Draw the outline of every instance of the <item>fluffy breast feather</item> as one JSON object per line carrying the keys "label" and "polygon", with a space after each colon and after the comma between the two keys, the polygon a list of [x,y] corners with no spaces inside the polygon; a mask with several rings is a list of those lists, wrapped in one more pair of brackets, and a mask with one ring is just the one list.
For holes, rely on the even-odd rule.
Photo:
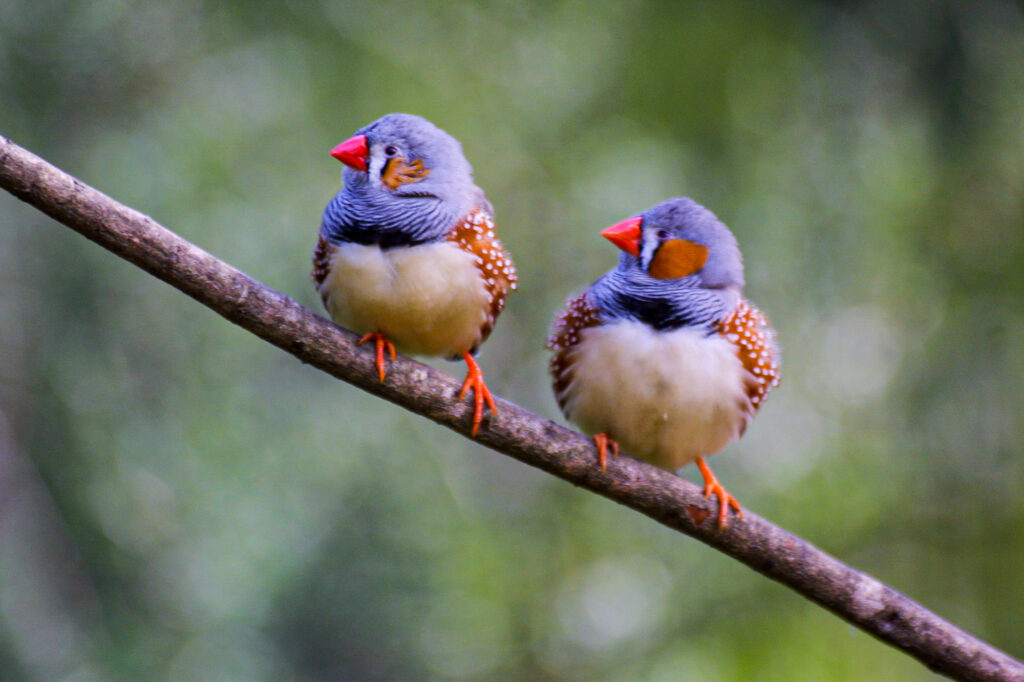
{"label": "fluffy breast feather", "polygon": [[482,331],[488,319],[491,296],[479,274],[474,256],[451,242],[437,242],[382,250],[379,246],[349,243],[328,245],[314,256],[314,280],[319,275],[318,289],[329,312],[336,322],[358,333],[380,331],[401,350],[411,354],[458,358],[465,352],[474,350],[482,340]]}
{"label": "fluffy breast feather", "polygon": [[753,411],[745,383],[745,371],[733,343],[718,334],[707,335],[703,329],[685,328],[667,332],[657,331],[640,322],[624,320],[596,326],[584,326],[577,331],[578,342],[562,349],[563,376],[555,376],[556,393],[567,417],[589,434],[604,432],[620,443],[626,452],[673,471],[701,456],[712,455],[739,437]]}

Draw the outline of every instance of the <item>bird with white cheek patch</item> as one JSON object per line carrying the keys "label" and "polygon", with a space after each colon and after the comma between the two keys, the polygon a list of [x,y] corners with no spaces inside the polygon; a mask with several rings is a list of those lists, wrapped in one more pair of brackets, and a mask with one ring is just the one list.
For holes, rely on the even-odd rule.
{"label": "bird with white cheek patch", "polygon": [[474,391],[473,436],[482,422],[484,402],[496,415],[495,403],[473,356],[489,335],[509,293],[518,284],[515,267],[496,234],[492,208],[481,189],[475,185],[471,168],[457,140],[425,119],[409,114],[389,114],[362,128],[330,152],[344,164],[344,186],[326,206],[313,259],[312,279],[334,321],[364,336],[358,342],[374,341],[380,381],[386,380],[385,354],[395,360],[395,348],[413,354],[465,360],[468,370],[458,399]]}
{"label": "bird with white cheek patch", "polygon": [[616,456],[620,445],[630,454],[672,471],[695,461],[704,477],[704,497],[717,496],[719,501],[718,527],[727,526],[729,507],[742,517],[741,505],[720,484],[704,460],[739,438],[771,389],[779,385],[780,369],[775,336],[763,315],[743,297],[744,276],[741,255],[733,234],[710,211],[688,198],[666,200],[636,217],[606,228],[601,234],[622,250],[618,266],[568,302],[553,324],[547,347],[554,352],[550,365],[556,399],[566,416],[594,438],[603,471],[609,447]]}

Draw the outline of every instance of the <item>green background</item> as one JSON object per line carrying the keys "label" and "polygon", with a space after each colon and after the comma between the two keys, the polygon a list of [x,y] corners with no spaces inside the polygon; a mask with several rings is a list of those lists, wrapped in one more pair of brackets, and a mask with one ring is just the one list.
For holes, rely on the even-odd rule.
{"label": "green background", "polygon": [[[391,110],[422,114],[459,138],[497,212],[499,232],[519,267],[520,285],[480,357],[491,387],[502,396],[554,419],[543,345],[548,323],[565,298],[611,267],[618,255],[596,232],[671,196],[691,195],[731,225],[745,253],[749,296],[774,321],[783,351],[783,380],[742,440],[711,461],[716,473],[743,504],[1012,654],[1024,657],[1024,266],[1024,13],[1011,2],[690,2],[287,3],[0,0],[0,133],[318,312],[308,273],[321,210],[338,187],[340,167],[326,152],[357,128]],[[6,194],[0,197],[0,678],[16,680],[203,679],[928,680],[924,667],[739,564],[624,508],[535,471],[306,367]],[[434,364],[461,377],[461,364]]]}

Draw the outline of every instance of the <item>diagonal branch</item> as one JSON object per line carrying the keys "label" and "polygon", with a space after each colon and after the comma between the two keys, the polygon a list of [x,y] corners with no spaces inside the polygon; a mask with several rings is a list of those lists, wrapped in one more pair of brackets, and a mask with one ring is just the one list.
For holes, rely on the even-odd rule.
{"label": "diagonal branch", "polygon": [[[668,472],[627,457],[611,461],[605,474],[596,466],[592,443],[581,435],[502,399],[497,400],[500,416],[490,418],[476,440],[489,447],[640,512],[665,525],[700,540],[790,588],[942,674],[961,680],[1024,680],[1024,664],[964,632],[881,582],[844,564],[806,542],[750,512],[724,530],[717,530],[714,511],[696,486]],[[390,366],[387,382],[381,383],[366,350],[355,347],[356,336],[304,308],[286,295],[269,288],[166,229],[148,217],[117,202],[0,136],[0,187],[207,306],[230,321],[325,372],[469,437],[472,406],[455,400],[460,382],[423,364],[401,356]]]}

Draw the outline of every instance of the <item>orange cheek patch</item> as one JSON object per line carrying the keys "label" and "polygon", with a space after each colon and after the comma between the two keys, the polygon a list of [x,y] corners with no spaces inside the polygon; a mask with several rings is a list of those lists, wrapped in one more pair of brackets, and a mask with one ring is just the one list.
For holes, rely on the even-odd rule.
{"label": "orange cheek patch", "polygon": [[401,158],[394,158],[387,163],[381,177],[382,183],[386,185],[389,189],[394,190],[403,185],[417,182],[422,180],[431,172],[424,167],[421,160],[416,160],[409,162]]}
{"label": "orange cheek patch", "polygon": [[708,255],[707,247],[682,239],[675,239],[663,243],[656,253],[649,268],[649,276],[658,279],[675,279],[685,277],[698,272],[706,263]]}

